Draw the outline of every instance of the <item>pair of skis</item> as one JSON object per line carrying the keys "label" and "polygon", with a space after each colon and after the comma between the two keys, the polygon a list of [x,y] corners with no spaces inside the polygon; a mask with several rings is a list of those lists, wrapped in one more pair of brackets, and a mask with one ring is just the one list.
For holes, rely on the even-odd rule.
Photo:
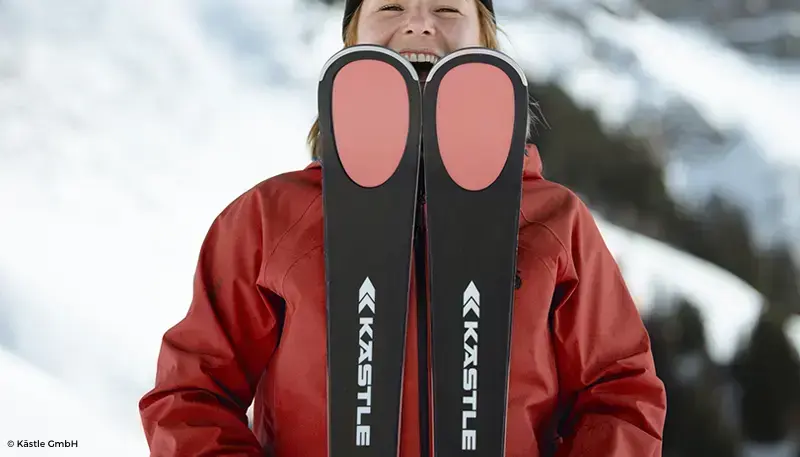
{"label": "pair of skis", "polygon": [[[323,68],[318,93],[322,154],[327,306],[329,457],[398,456],[398,447],[411,264],[418,224],[426,225],[429,269],[425,286],[430,286],[433,456],[504,456],[512,310],[516,265],[518,222],[527,120],[527,82],[521,69],[504,54],[484,48],[468,48],[448,55],[431,68],[423,87],[412,64],[394,51],[379,46],[361,45],[340,50]],[[427,210],[419,211],[423,193]],[[427,383],[420,386],[421,394],[429,389]]]}

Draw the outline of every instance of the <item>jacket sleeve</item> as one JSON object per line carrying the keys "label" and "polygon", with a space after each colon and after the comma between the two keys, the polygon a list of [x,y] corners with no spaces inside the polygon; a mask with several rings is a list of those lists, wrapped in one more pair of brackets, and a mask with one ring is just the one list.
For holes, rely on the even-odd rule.
{"label": "jacket sleeve", "polygon": [[552,319],[560,384],[563,398],[568,406],[568,414],[560,432],[562,440],[555,457],[661,457],[662,437],[666,411],[666,396],[664,386],[656,374],[648,334],[616,263],[605,243],[589,210],[580,202],[569,239],[562,240],[563,249]]}
{"label": "jacket sleeve", "polygon": [[183,319],[164,333],[161,345],[154,388],[139,400],[139,410],[146,438],[153,457],[191,457],[218,455],[259,456],[263,454],[261,447],[249,427],[246,412],[253,398],[256,386],[276,345],[278,331],[276,310],[279,300],[277,296],[260,288],[256,283],[263,258],[262,227],[259,197],[251,193],[239,197],[214,220],[202,244],[194,277],[193,296],[187,313]]}

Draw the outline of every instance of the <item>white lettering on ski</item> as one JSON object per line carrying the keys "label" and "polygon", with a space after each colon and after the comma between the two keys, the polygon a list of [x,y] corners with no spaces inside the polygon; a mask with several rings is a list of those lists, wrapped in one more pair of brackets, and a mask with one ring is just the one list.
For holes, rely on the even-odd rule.
{"label": "white lettering on ski", "polygon": [[478,376],[478,322],[480,315],[480,294],[474,282],[470,282],[463,295],[462,317],[464,318],[464,332],[463,336],[464,348],[463,371],[463,388],[464,392],[463,399],[462,422],[461,426],[462,432],[462,450],[476,451],[476,438],[475,421],[477,417],[477,398],[478,392],[477,388]]}
{"label": "white lettering on ski", "polygon": [[368,276],[360,287],[358,308],[359,314],[359,348],[358,371],[358,384],[360,388],[357,394],[356,425],[356,446],[370,446],[371,428],[366,418],[371,412],[373,345],[374,338],[373,331],[373,321],[375,314],[375,289]]}

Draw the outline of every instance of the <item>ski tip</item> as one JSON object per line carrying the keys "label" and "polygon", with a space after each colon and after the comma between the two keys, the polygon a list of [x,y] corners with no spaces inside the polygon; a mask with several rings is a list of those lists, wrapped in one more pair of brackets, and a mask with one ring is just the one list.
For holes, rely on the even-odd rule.
{"label": "ski tip", "polygon": [[438,72],[448,63],[456,59],[471,55],[484,55],[504,62],[514,69],[524,87],[528,88],[528,82],[525,73],[519,64],[508,55],[498,50],[482,47],[467,47],[448,54],[437,62],[429,72],[426,79],[426,84],[430,83]]}
{"label": "ski tip", "polygon": [[339,51],[329,58],[323,66],[319,78],[320,83],[327,77],[329,71],[336,61],[344,57],[352,54],[363,53],[379,53],[390,57],[399,62],[407,71],[414,81],[419,81],[419,75],[410,62],[395,51],[389,48],[383,46],[367,44],[360,44],[347,47]]}

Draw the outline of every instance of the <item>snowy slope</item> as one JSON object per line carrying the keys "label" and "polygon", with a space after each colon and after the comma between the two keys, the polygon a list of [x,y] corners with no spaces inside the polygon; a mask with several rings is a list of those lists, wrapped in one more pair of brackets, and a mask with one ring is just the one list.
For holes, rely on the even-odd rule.
{"label": "snowy slope", "polygon": [[[172,2],[75,0],[67,4],[53,0],[7,0],[0,3],[0,215],[0,344],[78,395],[86,413],[115,419],[120,429],[142,439],[136,402],[152,384],[160,335],[186,313],[198,247],[212,219],[233,198],[262,179],[307,164],[304,137],[314,115],[315,83],[321,64],[339,47],[339,12],[308,8],[293,2],[178,0]],[[708,321],[713,354],[723,361],[758,309],[758,295],[725,273],[660,244],[603,223],[603,231],[644,311],[658,288],[695,297]],[[26,386],[27,370],[14,368],[0,381]],[[0,421],[15,417],[2,409]],[[54,421],[55,430],[71,430]]]}
{"label": "snowy slope", "polygon": [[192,2],[114,2],[77,0],[66,3],[40,0],[13,0],[0,3],[0,279],[0,323],[11,332],[1,336],[13,351],[79,390],[100,408],[123,418],[130,427],[139,427],[135,400],[152,381],[160,334],[186,312],[197,250],[213,217],[234,197],[265,177],[305,165],[304,140],[314,106],[297,104],[298,95],[255,79],[241,62],[214,38],[211,25],[203,26],[204,10]]}
{"label": "snowy slope", "polygon": [[626,1],[545,1],[526,16],[516,11],[525,1],[501,3],[501,24],[507,35],[507,50],[539,81],[556,81],[581,104],[595,109],[611,128],[629,127],[642,134],[663,135],[671,152],[667,174],[670,190],[688,205],[700,204],[714,191],[731,198],[745,208],[759,241],[766,243],[779,239],[791,239],[800,259],[800,137],[795,132],[800,110],[800,65],[780,67],[748,58],[699,29],[668,24]]}
{"label": "snowy slope", "polygon": [[[595,215],[606,243],[620,265],[627,284],[642,313],[665,312],[670,310],[655,307],[658,299],[682,297],[697,305],[707,327],[708,351],[715,361],[725,363],[733,357],[739,343],[750,331],[762,308],[762,297],[756,290],[732,274],[714,265],[642,235],[615,226]],[[668,301],[658,306],[668,306]]]}
{"label": "snowy slope", "polygon": [[[123,430],[108,423],[87,405],[85,401],[58,381],[4,350],[0,349],[0,404],[2,408],[0,415],[0,440],[2,444],[1,456],[39,456],[72,455],[105,457],[110,456],[129,457],[140,457],[148,454],[148,449],[139,436],[133,434],[131,430]],[[57,448],[50,446],[50,440],[70,442],[77,441],[77,447]],[[45,442],[44,447],[17,447],[38,441]],[[13,447],[7,447],[7,442],[12,442]],[[22,439],[29,443],[17,443]]]}
{"label": "snowy slope", "polygon": [[789,338],[793,341],[796,348],[800,351],[800,316],[794,316],[789,320],[785,329]]}

